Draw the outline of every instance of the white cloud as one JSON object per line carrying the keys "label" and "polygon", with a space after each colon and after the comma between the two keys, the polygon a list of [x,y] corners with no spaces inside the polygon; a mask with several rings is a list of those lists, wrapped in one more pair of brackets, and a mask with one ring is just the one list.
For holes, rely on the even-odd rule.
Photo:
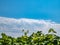
{"label": "white cloud", "polygon": [[60,32],[59,28],[60,30],[60,24],[54,22],[50,20],[42,20],[30,19],[23,18],[19,19],[10,18],[4,17],[0,17],[0,33],[4,32],[5,33],[11,36],[15,36],[16,37],[22,35],[22,30],[21,32],[22,29],[29,30],[31,32],[29,34],[33,32],[35,32],[39,30],[44,31],[42,32],[47,33],[48,29],[50,28],[54,28],[57,32],[58,35],[60,35],[59,31]]}

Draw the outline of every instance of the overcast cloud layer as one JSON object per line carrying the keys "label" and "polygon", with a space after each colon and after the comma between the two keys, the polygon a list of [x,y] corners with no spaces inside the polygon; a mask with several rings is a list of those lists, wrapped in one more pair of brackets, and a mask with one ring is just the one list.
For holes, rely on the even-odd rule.
{"label": "overcast cloud layer", "polygon": [[39,30],[44,32],[42,33],[47,33],[48,29],[52,28],[56,30],[54,31],[57,31],[57,34],[60,35],[60,24],[53,22],[55,21],[47,20],[42,20],[30,19],[23,18],[19,19],[10,18],[4,17],[0,17],[0,35],[2,32],[7,33],[5,34],[15,37],[20,36],[24,33],[22,33],[22,29],[29,30],[29,34],[32,34],[30,33],[35,32]]}

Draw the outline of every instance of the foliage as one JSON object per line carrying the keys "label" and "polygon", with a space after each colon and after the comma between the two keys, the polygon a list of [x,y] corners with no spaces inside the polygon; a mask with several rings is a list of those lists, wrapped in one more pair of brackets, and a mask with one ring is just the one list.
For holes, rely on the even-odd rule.
{"label": "foliage", "polygon": [[[22,30],[24,33],[25,34],[20,37],[14,38],[10,36],[8,36],[4,33],[1,34],[2,38],[0,38],[0,45],[60,45],[60,37],[55,34],[57,32],[53,30],[55,29],[50,28],[52,29],[49,29],[48,34],[43,34],[42,31],[38,31],[35,33],[33,33],[29,36],[27,35],[29,31],[26,31],[26,32],[23,30]],[[52,33],[51,34],[51,32],[52,32]]]}

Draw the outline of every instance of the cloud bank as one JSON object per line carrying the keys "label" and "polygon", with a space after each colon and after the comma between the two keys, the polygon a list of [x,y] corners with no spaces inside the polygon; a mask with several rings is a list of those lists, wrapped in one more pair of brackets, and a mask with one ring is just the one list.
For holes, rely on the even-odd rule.
{"label": "cloud bank", "polygon": [[43,33],[47,33],[49,31],[47,30],[51,28],[55,29],[56,32],[57,30],[57,34],[60,35],[60,24],[57,23],[53,21],[49,20],[41,20],[31,19],[23,18],[17,19],[13,18],[1,17],[0,18],[0,35],[2,32],[7,34],[8,35],[15,37],[20,36],[23,34],[22,31],[22,29],[29,30],[29,34],[32,34],[30,33],[35,32],[39,30],[43,32]]}

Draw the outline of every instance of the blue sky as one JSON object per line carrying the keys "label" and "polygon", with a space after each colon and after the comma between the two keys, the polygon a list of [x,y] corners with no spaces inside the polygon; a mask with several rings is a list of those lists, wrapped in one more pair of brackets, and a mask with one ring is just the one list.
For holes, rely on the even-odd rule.
{"label": "blue sky", "polygon": [[60,23],[60,0],[0,0],[0,16],[14,18],[26,18],[39,19],[51,20],[56,22]]}

